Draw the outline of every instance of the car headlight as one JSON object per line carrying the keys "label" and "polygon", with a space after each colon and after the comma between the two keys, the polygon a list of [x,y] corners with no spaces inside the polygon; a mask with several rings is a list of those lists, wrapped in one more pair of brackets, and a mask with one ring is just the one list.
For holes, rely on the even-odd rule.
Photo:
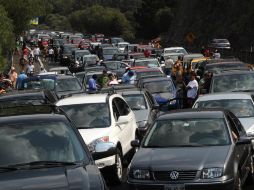
{"label": "car headlight", "polygon": [[147,121],[139,121],[141,122],[137,122],[138,128],[145,128],[147,124]]}
{"label": "car headlight", "polygon": [[134,179],[145,180],[149,180],[150,178],[150,174],[149,170],[135,169],[132,171],[132,175]]}
{"label": "car headlight", "polygon": [[67,56],[63,56],[64,60],[65,59],[69,58]]}
{"label": "car headlight", "polygon": [[207,179],[218,178],[222,176],[223,172],[223,168],[205,168],[207,169],[203,169],[201,174],[201,178],[203,179]]}
{"label": "car headlight", "polygon": [[107,136],[103,137],[102,137],[94,140],[86,146],[88,147],[88,148],[91,153],[95,152],[96,145],[99,143],[108,142],[109,142],[109,137]]}

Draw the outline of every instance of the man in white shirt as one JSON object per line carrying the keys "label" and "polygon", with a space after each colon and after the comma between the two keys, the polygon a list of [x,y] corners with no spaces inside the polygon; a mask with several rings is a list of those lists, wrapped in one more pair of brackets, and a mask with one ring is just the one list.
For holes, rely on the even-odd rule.
{"label": "man in white shirt", "polygon": [[174,64],[174,62],[170,56],[168,56],[165,61],[165,70],[164,71],[167,76],[171,74],[171,71]]}
{"label": "man in white shirt", "polygon": [[49,57],[49,59],[52,63],[54,59],[54,51],[52,47],[50,47],[48,51]]}
{"label": "man in white shirt", "polygon": [[40,54],[40,48],[38,46],[36,47],[35,48],[33,51],[34,56],[36,61],[38,61],[38,58]]}
{"label": "man in white shirt", "polygon": [[196,73],[193,71],[191,71],[190,76],[190,81],[186,87],[187,93],[187,104],[188,108],[191,108],[195,101],[197,97],[198,87],[198,82],[196,80]]}

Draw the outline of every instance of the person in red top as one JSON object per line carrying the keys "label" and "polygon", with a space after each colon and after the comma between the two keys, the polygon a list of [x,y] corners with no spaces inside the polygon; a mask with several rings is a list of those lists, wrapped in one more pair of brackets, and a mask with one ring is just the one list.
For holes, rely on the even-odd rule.
{"label": "person in red top", "polygon": [[26,60],[28,60],[28,56],[30,53],[29,49],[25,46],[23,49],[23,58]]}
{"label": "person in red top", "polygon": [[150,57],[151,53],[148,49],[145,49],[144,54],[144,55],[146,58]]}

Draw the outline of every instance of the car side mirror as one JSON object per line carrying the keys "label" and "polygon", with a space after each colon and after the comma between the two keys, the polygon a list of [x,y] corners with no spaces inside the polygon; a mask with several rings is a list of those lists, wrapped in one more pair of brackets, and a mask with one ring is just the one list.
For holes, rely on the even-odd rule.
{"label": "car side mirror", "polygon": [[136,140],[131,141],[131,146],[134,148],[136,148],[140,147],[140,141],[136,139]]}
{"label": "car side mirror", "polygon": [[119,125],[126,124],[130,121],[129,120],[128,116],[121,116],[118,118],[118,122],[117,120],[116,125]]}
{"label": "car side mirror", "polygon": [[242,137],[241,139],[240,137],[236,143],[236,145],[240,145],[251,144],[251,139],[247,137]]}
{"label": "car side mirror", "polygon": [[96,160],[104,158],[115,155],[116,153],[116,145],[114,143],[108,142],[107,143],[104,142],[96,144],[94,152],[92,152],[92,156],[94,160]]}

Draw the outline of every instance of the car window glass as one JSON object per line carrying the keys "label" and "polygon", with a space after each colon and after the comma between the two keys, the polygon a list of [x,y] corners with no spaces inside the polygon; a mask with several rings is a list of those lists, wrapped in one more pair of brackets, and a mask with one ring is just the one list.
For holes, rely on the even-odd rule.
{"label": "car window glass", "polygon": [[54,161],[71,162],[75,162],[88,159],[84,150],[81,144],[73,130],[65,123],[61,121],[50,122],[41,122],[38,120],[35,122],[29,122],[23,123],[23,122],[12,124],[1,124],[0,131],[0,149],[1,153],[0,160],[0,165],[9,165],[14,164],[27,163],[37,161]]}
{"label": "car window glass", "polygon": [[113,70],[117,70],[118,68],[118,67],[117,63],[113,62],[111,63],[107,63],[105,64],[108,69]]}
{"label": "car window glass", "polygon": [[120,114],[114,101],[112,103],[113,109],[113,113],[115,120],[116,122],[120,116]]}
{"label": "car window glass", "polygon": [[175,119],[161,120],[156,122],[152,128],[144,141],[144,147],[182,147],[187,146],[185,147],[192,146],[216,146],[229,145],[230,141],[227,128],[224,119],[211,118],[207,119],[185,118],[187,119]]}
{"label": "car window glass", "polygon": [[129,114],[130,113],[130,109],[128,105],[120,98],[115,98],[114,101],[119,112],[121,116],[125,116]]}
{"label": "car window glass", "polygon": [[228,116],[226,117],[229,123],[232,135],[234,142],[238,141],[236,140],[239,139],[240,135],[238,130],[235,124],[232,119]]}
{"label": "car window glass", "polygon": [[81,129],[84,128],[104,128],[109,127],[111,123],[110,118],[110,113],[108,105],[105,103],[88,103],[86,104],[66,105],[61,107],[66,113],[75,123],[77,128]]}

